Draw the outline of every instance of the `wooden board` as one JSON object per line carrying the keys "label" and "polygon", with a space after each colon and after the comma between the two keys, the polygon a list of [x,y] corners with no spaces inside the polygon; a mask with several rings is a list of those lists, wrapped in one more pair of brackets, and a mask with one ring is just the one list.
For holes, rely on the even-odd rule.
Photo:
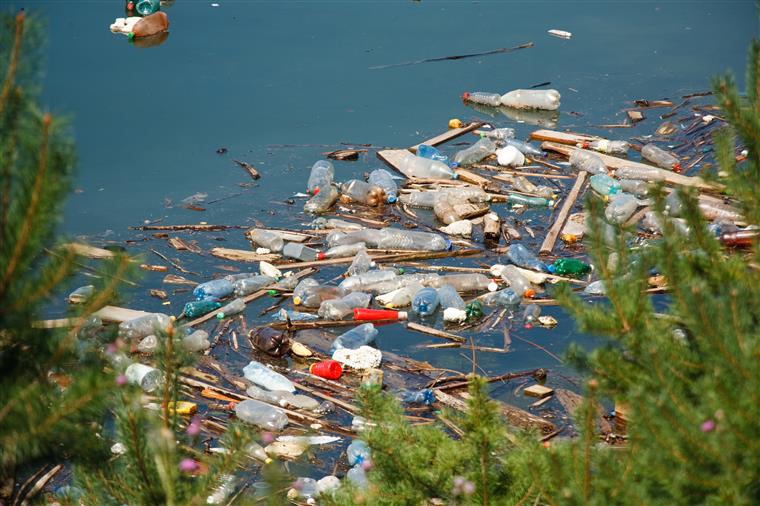
{"label": "wooden board", "polygon": [[[512,425],[525,429],[538,429],[541,434],[548,434],[556,430],[555,425],[550,421],[530,413],[524,410],[501,401],[495,400],[502,415]],[[463,392],[459,395],[464,399],[468,399],[470,396],[468,392]],[[439,391],[435,391],[437,397]]]}
{"label": "wooden board", "polygon": [[[655,169],[659,171],[664,181],[670,184],[685,186],[696,187],[702,190],[715,191],[720,191],[723,189],[722,185],[716,185],[708,183],[698,177],[685,176],[677,173],[638,162],[620,158],[588,150],[581,151],[592,153],[600,157],[608,169],[615,170],[622,167],[638,167],[650,170]],[[553,142],[543,142],[541,148],[545,150],[557,152],[569,157],[570,154],[573,149],[580,149]]]}
{"label": "wooden board", "polygon": [[545,141],[549,141],[563,144],[574,145],[585,142],[590,142],[594,140],[601,139],[600,137],[581,134],[570,132],[561,132],[550,130],[541,129],[533,132],[529,135],[532,140]]}
{"label": "wooden board", "polygon": [[135,318],[149,314],[149,312],[114,306],[105,306],[92,315],[97,316],[104,322],[121,323]]}
{"label": "wooden board", "polygon": [[553,394],[554,390],[551,388],[538,384],[534,384],[524,389],[524,393],[527,395],[541,398]]}
{"label": "wooden board", "polygon": [[258,254],[252,251],[226,248],[213,248],[210,252],[213,256],[229,260],[236,261],[255,262],[264,261],[271,262],[280,258],[280,256],[275,254]]}
{"label": "wooden board", "polygon": [[581,171],[578,176],[559,213],[554,223],[547,234],[540,248],[540,254],[549,254],[553,249],[557,239],[571,210],[575,203],[585,183],[586,178],[588,174],[586,171]]}
{"label": "wooden board", "polygon": [[79,243],[68,243],[63,246],[69,250],[80,256],[96,259],[112,258],[115,254],[111,251]]}

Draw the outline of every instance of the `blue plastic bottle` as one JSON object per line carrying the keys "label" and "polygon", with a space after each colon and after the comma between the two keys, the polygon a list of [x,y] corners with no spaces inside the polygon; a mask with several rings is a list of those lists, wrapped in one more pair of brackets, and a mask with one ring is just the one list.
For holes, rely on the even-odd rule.
{"label": "blue plastic bottle", "polygon": [[379,333],[372,323],[366,323],[353,328],[337,337],[333,343],[331,349],[332,352],[340,348],[344,348],[355,349],[361,346],[370,344]]}
{"label": "blue plastic bottle", "polygon": [[442,162],[453,168],[459,165],[449,160],[447,156],[442,153],[436,148],[425,144],[420,144],[417,149],[417,156]]}
{"label": "blue plastic bottle", "polygon": [[404,403],[411,404],[418,404],[431,405],[435,400],[435,396],[432,390],[428,389],[424,389],[420,390],[403,390],[400,394],[401,399]]}
{"label": "blue plastic bottle", "polygon": [[420,290],[415,295],[412,302],[412,308],[415,313],[422,317],[430,316],[435,312],[439,305],[439,297],[436,289],[428,287]]}
{"label": "blue plastic bottle", "polygon": [[523,268],[545,272],[547,271],[547,266],[525,247],[521,244],[517,243],[510,246],[507,253],[507,257],[511,263]]}
{"label": "blue plastic bottle", "polygon": [[197,285],[193,291],[193,296],[198,300],[204,300],[208,299],[213,300],[223,299],[233,294],[234,290],[234,284],[227,279],[221,278],[219,279],[213,280]]}

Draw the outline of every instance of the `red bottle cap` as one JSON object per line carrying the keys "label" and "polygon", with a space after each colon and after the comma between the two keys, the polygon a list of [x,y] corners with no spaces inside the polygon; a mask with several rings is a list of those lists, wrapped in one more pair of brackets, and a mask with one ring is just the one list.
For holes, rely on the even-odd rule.
{"label": "red bottle cap", "polygon": [[406,319],[406,312],[401,312],[393,310],[384,310],[360,308],[354,308],[354,320],[366,321],[379,320],[390,320],[395,319],[399,320]]}
{"label": "red bottle cap", "polygon": [[674,166],[672,167],[675,172],[680,173],[682,169],[681,165],[680,163],[676,163],[672,165]]}
{"label": "red bottle cap", "polygon": [[469,99],[470,95],[470,93],[468,92],[464,92],[461,99],[465,101]]}
{"label": "red bottle cap", "polygon": [[317,257],[318,260],[322,260],[326,258],[326,256],[324,252],[318,252]]}
{"label": "red bottle cap", "polygon": [[127,5],[127,9],[131,11],[132,10],[134,9],[134,4],[131,0]]}
{"label": "red bottle cap", "polygon": [[335,380],[341,377],[343,370],[341,364],[334,360],[327,360],[319,362],[310,365],[309,372],[314,375],[327,379]]}
{"label": "red bottle cap", "polygon": [[317,195],[319,193],[320,189],[317,187],[316,187],[313,192],[313,195]]}

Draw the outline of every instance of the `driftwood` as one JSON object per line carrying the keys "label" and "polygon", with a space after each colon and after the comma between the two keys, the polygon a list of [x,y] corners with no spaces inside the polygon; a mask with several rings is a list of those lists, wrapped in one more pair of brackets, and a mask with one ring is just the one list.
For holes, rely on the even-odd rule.
{"label": "driftwood", "polygon": [[[399,253],[378,255],[369,254],[370,258],[377,263],[413,261],[418,260],[441,258],[446,258],[481,254],[483,250],[471,249],[464,250],[424,252],[426,251],[421,251],[410,253]],[[295,268],[318,267],[343,264],[352,262],[355,257],[344,257],[306,262],[286,263],[275,264],[279,268]]]}
{"label": "driftwood", "polygon": [[187,230],[192,231],[220,231],[245,228],[246,227],[235,225],[221,225],[199,224],[193,225],[148,225],[132,227],[129,227],[130,230],[134,230],[149,231],[154,230],[177,231]]}
{"label": "driftwood", "polygon": [[568,216],[574,205],[585,183],[587,175],[587,171],[581,171],[578,176],[560,211],[557,216],[554,223],[547,234],[540,248],[540,254],[549,254],[552,250]]}
{"label": "driftwood", "polygon": [[436,337],[449,340],[458,343],[462,343],[466,341],[466,339],[460,336],[443,331],[430,327],[416,323],[412,322],[408,322],[406,326],[407,329],[419,332]]}
{"label": "driftwood", "polygon": [[266,261],[271,262],[281,257],[276,254],[258,254],[252,251],[217,247],[210,250],[211,255],[220,258],[233,261],[254,262]]}
{"label": "driftwood", "polygon": [[252,179],[256,180],[261,177],[259,173],[254,166],[246,162],[238,160],[233,160],[233,162],[242,168],[250,175]]}
{"label": "driftwood", "polygon": [[64,248],[75,253],[79,256],[96,259],[102,259],[111,258],[115,255],[112,251],[79,243],[68,243],[63,245]]}

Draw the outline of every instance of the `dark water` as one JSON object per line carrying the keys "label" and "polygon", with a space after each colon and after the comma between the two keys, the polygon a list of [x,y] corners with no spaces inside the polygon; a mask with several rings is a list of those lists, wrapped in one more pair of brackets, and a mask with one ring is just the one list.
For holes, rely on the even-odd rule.
{"label": "dark water", "polygon": [[[250,225],[259,220],[268,225],[298,227],[309,220],[301,214],[301,201],[290,207],[282,201],[304,189],[308,168],[322,153],[349,143],[399,147],[411,145],[445,130],[449,118],[490,119],[460,103],[462,91],[506,91],[549,81],[563,96],[558,128],[572,128],[617,138],[651,133],[659,123],[656,115],[633,129],[595,130],[588,126],[621,122],[631,99],[671,99],[677,104],[683,94],[710,89],[710,76],[729,70],[743,77],[747,45],[759,26],[752,1],[688,2],[289,2],[219,1],[219,8],[206,1],[178,0],[166,10],[172,22],[168,39],[159,48],[138,48],[107,28],[122,12],[122,1],[49,1],[25,2],[28,9],[42,11],[48,19],[49,45],[44,99],[52,110],[72,114],[79,155],[78,191],[69,199],[64,226],[65,233],[85,236],[95,244],[145,237],[127,227],[162,218],[164,225],[199,222]],[[381,329],[380,347],[427,360],[438,366],[468,371],[471,365],[460,350],[419,351],[415,345],[435,342],[392,326]],[[545,366],[563,374],[553,358],[516,339],[507,354],[478,354],[477,364],[489,374]],[[514,331],[560,355],[571,340],[593,347],[594,340],[576,332],[573,323],[557,308],[544,309],[559,320],[558,328]],[[196,281],[209,278],[230,262],[170,250],[161,240],[128,247],[133,252],[145,252],[150,247],[180,257]],[[147,288],[161,288],[162,274],[146,274],[129,307],[178,313],[188,294],[176,295],[168,307],[147,296]],[[515,53],[383,69],[373,66],[515,46],[528,41],[536,46]],[[357,162],[336,162],[337,179],[347,179],[381,165],[372,150]],[[248,248],[241,231],[194,236],[205,250],[216,245]],[[179,208],[180,200],[199,192],[208,194],[205,213]],[[251,180],[231,159],[239,158],[254,164],[263,176],[253,187],[240,187]],[[500,330],[477,338],[480,345],[500,347],[504,339]],[[499,125],[515,127],[521,139],[536,127],[499,117]],[[551,27],[573,32],[572,40],[560,40],[546,34]],[[250,320],[270,302],[260,302],[247,312]],[[497,395],[509,397],[512,386],[497,389]],[[323,280],[338,274],[337,270],[319,274]],[[220,146],[229,149],[226,156],[215,154]],[[164,263],[147,252],[150,263]],[[540,212],[533,217],[540,230]],[[243,356],[230,361],[243,364]]]}

